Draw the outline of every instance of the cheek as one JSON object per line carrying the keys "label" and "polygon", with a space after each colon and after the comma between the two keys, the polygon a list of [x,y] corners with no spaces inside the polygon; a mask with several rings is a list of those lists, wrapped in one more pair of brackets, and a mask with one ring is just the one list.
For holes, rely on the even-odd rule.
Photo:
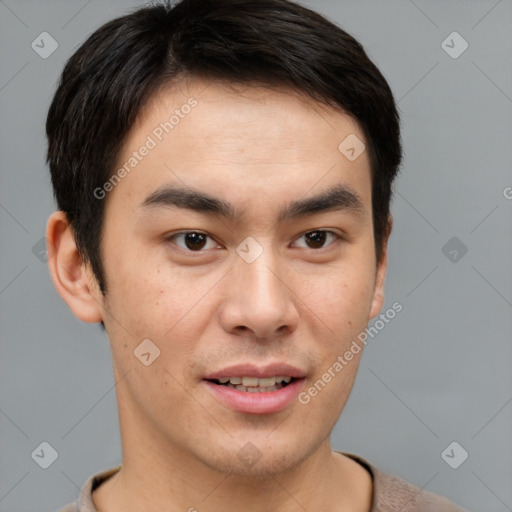
{"label": "cheek", "polygon": [[351,265],[338,265],[336,268],[322,275],[315,275],[302,280],[303,292],[299,293],[303,300],[304,305],[325,322],[326,326],[336,333],[343,329],[356,329],[366,325],[369,319],[369,315],[373,293],[373,275],[369,276],[370,271]]}
{"label": "cheek", "polygon": [[175,341],[184,346],[190,346],[211,319],[212,298],[221,275],[216,272],[197,272],[160,262],[152,262],[143,258],[134,263],[124,260],[115,271],[116,276],[112,281],[110,289],[115,312],[126,327],[132,338],[150,338],[161,344],[167,346]]}
{"label": "cheek", "polygon": [[[114,361],[120,376],[130,371],[129,393],[142,402],[146,396],[153,396],[156,401],[158,396],[168,395],[177,396],[176,400],[181,400],[182,389],[179,384],[184,379],[188,363],[193,357],[207,317],[204,310],[206,302],[200,300],[203,295],[201,286],[196,289],[186,280],[177,279],[171,272],[164,273],[162,269],[155,266],[146,272],[140,267],[140,273],[134,271],[130,265],[124,264],[117,268],[117,278],[111,280],[109,291],[109,306],[115,319],[110,321],[109,334],[114,355]],[[136,351],[142,354],[142,345],[144,353],[149,351],[151,359],[158,352],[157,358],[147,366],[136,357]],[[148,346],[146,339],[152,341]]]}
{"label": "cheek", "polygon": [[322,288],[315,287],[315,291],[310,293],[303,309],[305,315],[309,305],[314,313],[308,313],[312,323],[312,337],[316,338],[315,350],[318,363],[301,396],[299,402],[307,407],[321,420],[329,433],[342,411],[353,387],[364,346],[357,338],[368,325],[372,286],[363,277],[363,273],[359,275],[352,273],[345,275],[340,272],[325,279]]}

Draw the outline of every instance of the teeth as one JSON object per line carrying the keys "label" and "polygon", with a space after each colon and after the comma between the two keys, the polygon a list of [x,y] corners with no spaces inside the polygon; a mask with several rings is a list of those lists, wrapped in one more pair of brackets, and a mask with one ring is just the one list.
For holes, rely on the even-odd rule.
{"label": "teeth", "polygon": [[247,387],[240,385],[233,386],[232,384],[228,383],[227,386],[230,387],[239,391],[251,393],[268,392],[276,391],[284,387],[280,384],[275,385],[267,387]]}
{"label": "teeth", "polygon": [[274,386],[279,385],[283,382],[287,384],[291,382],[291,376],[280,376],[263,378],[251,377],[244,376],[242,377],[224,377],[217,380],[221,384],[230,384],[237,388],[253,388],[260,387],[269,388]]}
{"label": "teeth", "polygon": [[258,378],[248,377],[242,377],[242,385],[247,387],[248,386],[258,386],[259,384],[259,380]]}

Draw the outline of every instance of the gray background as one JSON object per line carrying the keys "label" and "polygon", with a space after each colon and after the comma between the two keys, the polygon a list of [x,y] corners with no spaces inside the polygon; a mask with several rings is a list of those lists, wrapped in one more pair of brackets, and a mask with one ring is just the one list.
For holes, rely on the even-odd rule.
{"label": "gray background", "polygon": [[[361,455],[380,468],[396,474],[428,490],[443,494],[471,511],[512,511],[512,330],[511,311],[512,201],[505,196],[512,185],[512,4],[511,0],[457,1],[453,0],[311,1],[302,2],[327,15],[362,42],[391,85],[401,110],[405,158],[392,209],[395,222],[390,248],[386,309],[397,300],[404,310],[368,343],[353,393],[332,437],[334,448]],[[44,234],[47,217],[54,209],[48,172],[44,162],[44,124],[47,109],[64,62],[93,29],[141,2],[129,1],[40,1],[0,0],[1,61],[0,66],[1,245],[0,306],[2,314],[0,356],[0,430],[1,434],[0,505],[1,512],[51,511],[74,499],[87,476],[121,462],[115,394],[108,343],[98,326],[86,325],[74,318],[54,289],[46,266],[32,251]],[[58,459],[45,471],[30,456],[43,440],[58,451]],[[440,454],[454,440],[470,454],[458,469],[451,469]],[[42,31],[48,31],[60,46],[44,60],[30,46]],[[440,44],[455,30],[470,44],[467,50],[454,60]],[[459,246],[442,249],[453,236],[460,240]],[[457,51],[462,41],[447,41]],[[460,457],[461,448],[455,449],[453,461]],[[461,243],[469,250],[461,259]]]}

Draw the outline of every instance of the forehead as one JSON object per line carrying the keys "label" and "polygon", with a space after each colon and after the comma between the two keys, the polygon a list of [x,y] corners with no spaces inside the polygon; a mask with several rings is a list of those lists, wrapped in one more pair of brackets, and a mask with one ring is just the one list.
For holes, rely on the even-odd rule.
{"label": "forehead", "polygon": [[342,112],[325,106],[289,89],[264,88],[252,86],[231,85],[195,80],[182,83],[162,90],[149,101],[134,125],[119,156],[115,173],[124,168],[123,177],[108,196],[125,196],[125,201],[140,202],[150,193],[165,184],[178,184],[183,187],[209,191],[217,197],[230,197],[246,204],[257,202],[288,200],[291,195],[302,196],[313,190],[318,193],[337,184],[346,185],[355,190],[364,202],[371,202],[370,164],[367,152],[363,151],[356,159],[347,158],[345,141],[358,144],[357,152],[365,145],[364,135],[356,120]]}

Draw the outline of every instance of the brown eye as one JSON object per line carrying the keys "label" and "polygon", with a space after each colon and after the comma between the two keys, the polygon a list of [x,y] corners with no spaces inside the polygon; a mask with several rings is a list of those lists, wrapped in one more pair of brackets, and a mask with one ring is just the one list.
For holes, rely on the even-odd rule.
{"label": "brown eye", "polygon": [[200,250],[205,246],[207,237],[199,233],[186,233],[185,236],[185,244],[189,250]]}
{"label": "brown eye", "polygon": [[[305,246],[301,245],[302,247],[312,249],[321,249],[327,247],[331,245],[336,241],[342,239],[342,237],[336,233],[328,230],[315,230],[304,234],[297,240],[300,241],[305,240]],[[325,244],[330,238],[331,240],[329,243]]]}
{"label": "brown eye", "polygon": [[324,231],[313,231],[304,235],[307,241],[311,248],[321,248],[324,244],[327,237],[327,233]]}
{"label": "brown eye", "polygon": [[207,247],[209,241],[212,246],[216,246],[211,237],[203,233],[191,231],[179,233],[169,237],[169,241],[175,241],[176,245],[177,245],[183,249],[193,252],[200,252],[206,247],[207,249],[212,247]]}

